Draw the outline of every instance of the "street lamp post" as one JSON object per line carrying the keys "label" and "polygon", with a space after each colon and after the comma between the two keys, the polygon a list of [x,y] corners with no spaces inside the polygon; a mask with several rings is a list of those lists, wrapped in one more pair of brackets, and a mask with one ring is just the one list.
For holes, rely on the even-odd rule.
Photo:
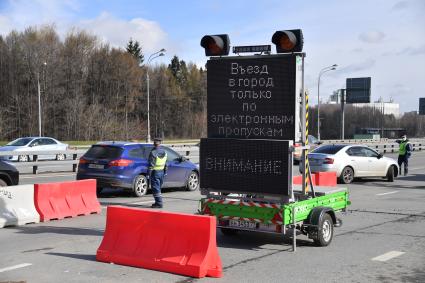
{"label": "street lamp post", "polygon": [[337,64],[333,64],[333,65],[323,68],[319,73],[318,80],[318,91],[317,89],[318,96],[318,100],[317,119],[317,136],[318,140],[321,140],[320,135],[320,79],[322,75],[323,74],[329,71],[335,70],[337,66]]}
{"label": "street lamp post", "polygon": [[[41,115],[41,96],[40,81],[40,77],[39,73],[40,73],[38,70],[37,75],[37,79],[38,97],[38,113],[39,135],[41,138],[42,134]],[[44,61],[43,66],[45,66],[48,64],[45,62]]]}
{"label": "street lamp post", "polygon": [[146,137],[147,143],[151,143],[150,129],[150,85],[149,70],[149,66],[150,62],[157,58],[161,56],[164,56],[164,53],[162,53],[166,51],[164,48],[150,55],[147,61],[146,66],[147,66],[146,70],[147,90],[147,139]]}

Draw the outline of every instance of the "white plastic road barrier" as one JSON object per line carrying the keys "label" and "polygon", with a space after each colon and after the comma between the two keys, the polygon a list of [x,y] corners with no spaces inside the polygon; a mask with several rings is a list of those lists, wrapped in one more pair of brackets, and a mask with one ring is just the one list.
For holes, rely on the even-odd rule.
{"label": "white plastic road barrier", "polygon": [[19,185],[15,186],[0,187],[0,228],[7,226],[23,225],[29,223],[40,223],[40,216],[35,207],[34,200],[34,185]]}

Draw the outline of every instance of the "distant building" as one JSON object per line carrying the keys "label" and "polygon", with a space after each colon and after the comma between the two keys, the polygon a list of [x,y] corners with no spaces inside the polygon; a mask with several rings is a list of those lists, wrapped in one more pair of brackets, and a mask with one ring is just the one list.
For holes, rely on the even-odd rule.
{"label": "distant building", "polygon": [[[366,107],[374,108],[376,110],[384,113],[384,115],[393,115],[397,118],[401,117],[400,112],[400,107],[399,103],[394,103],[392,99],[391,98],[389,102],[384,102],[382,98],[378,99],[380,100],[370,103],[363,103],[349,104],[355,107],[361,108]],[[327,103],[332,104],[339,104],[340,102],[340,98],[337,92],[334,92],[334,94],[330,96],[329,102]]]}
{"label": "distant building", "polygon": [[340,96],[338,91],[334,91],[332,95],[331,95],[329,99],[328,104],[340,104]]}

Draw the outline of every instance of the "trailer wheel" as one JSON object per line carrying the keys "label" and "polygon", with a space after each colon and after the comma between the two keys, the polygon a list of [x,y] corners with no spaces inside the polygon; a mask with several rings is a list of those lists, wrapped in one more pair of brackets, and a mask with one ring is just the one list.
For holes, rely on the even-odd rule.
{"label": "trailer wheel", "polygon": [[333,230],[334,225],[333,222],[332,217],[327,213],[325,213],[322,217],[319,222],[318,228],[317,235],[314,239],[315,244],[319,246],[327,246],[331,243],[333,236],[334,231]]}
{"label": "trailer wheel", "polygon": [[222,228],[220,228],[222,234],[226,236],[233,236],[237,234],[238,234],[239,231],[234,229]]}

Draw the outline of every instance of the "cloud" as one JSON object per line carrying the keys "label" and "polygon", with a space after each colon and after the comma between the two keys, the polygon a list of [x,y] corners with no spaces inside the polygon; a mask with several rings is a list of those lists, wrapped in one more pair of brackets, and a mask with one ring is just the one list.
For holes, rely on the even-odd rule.
{"label": "cloud", "polygon": [[412,89],[410,87],[403,84],[397,83],[399,84],[394,84],[390,90],[389,89],[389,93],[390,97],[404,97],[410,93],[412,93]]}
{"label": "cloud", "polygon": [[355,48],[351,51],[354,53],[363,53],[364,52],[363,48]]}
{"label": "cloud", "polygon": [[54,24],[60,37],[65,38],[66,34],[74,28],[83,29],[98,37],[101,41],[115,47],[125,47],[131,37],[140,42],[144,53],[151,53],[171,45],[167,43],[167,34],[157,22],[141,18],[135,18],[126,20],[115,17],[107,12],[102,12],[97,17],[89,19],[80,19],[78,13],[80,8],[77,0],[66,0],[62,1],[50,0],[36,0],[32,1],[18,0],[8,2],[0,12],[0,35],[7,35],[12,29],[21,31],[30,26],[39,26],[49,24]]}
{"label": "cloud", "polygon": [[360,72],[368,70],[375,66],[376,60],[372,59],[368,59],[364,61],[359,63],[352,64],[342,68],[338,69],[337,70],[334,74],[339,76],[343,75],[348,74],[352,75],[352,73]]}
{"label": "cloud", "polygon": [[364,42],[369,43],[378,43],[382,42],[385,37],[386,37],[385,33],[378,31],[371,31],[367,32],[364,32],[359,35],[359,39]]}
{"label": "cloud", "polygon": [[391,10],[396,11],[403,10],[409,7],[409,5],[408,1],[401,1],[399,2],[398,2],[393,6]]}
{"label": "cloud", "polygon": [[408,47],[401,51],[396,54],[398,55],[411,55],[409,56],[424,55],[425,53],[425,45],[421,45],[423,46],[413,47]]}
{"label": "cloud", "polygon": [[129,40],[131,38],[140,42],[144,53],[150,53],[162,48],[167,46],[167,35],[165,31],[163,31],[159,24],[156,22],[140,18],[135,18],[128,21],[116,18],[106,12],[102,12],[97,18],[88,20],[81,21],[78,25],[78,27],[85,29],[100,37],[101,40],[116,47],[125,47]]}

